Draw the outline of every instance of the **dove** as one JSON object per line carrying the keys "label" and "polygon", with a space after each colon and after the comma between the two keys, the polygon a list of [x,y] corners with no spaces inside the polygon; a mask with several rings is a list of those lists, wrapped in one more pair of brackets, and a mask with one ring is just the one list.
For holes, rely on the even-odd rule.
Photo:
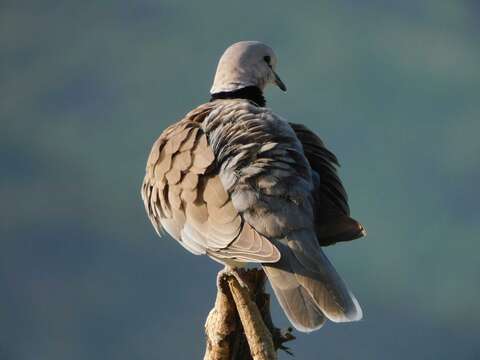
{"label": "dove", "polygon": [[322,247],[359,238],[366,234],[364,227],[351,216],[346,192],[337,172],[338,160],[315,133],[303,125],[287,121],[266,107],[264,91],[268,85],[275,85],[286,92],[286,86],[276,72],[278,58],[270,47],[258,41],[242,41],[229,46],[219,60],[210,94],[210,100],[187,113],[184,117],[167,128],[154,143],[147,161],[145,177],[141,189],[141,194],[148,217],[159,235],[166,232],[187,250],[196,255],[205,255],[233,270],[251,263],[263,267],[278,301],[293,326],[300,331],[309,332],[318,329],[328,320],[335,322],[357,321],[363,317],[359,303],[323,252]]}

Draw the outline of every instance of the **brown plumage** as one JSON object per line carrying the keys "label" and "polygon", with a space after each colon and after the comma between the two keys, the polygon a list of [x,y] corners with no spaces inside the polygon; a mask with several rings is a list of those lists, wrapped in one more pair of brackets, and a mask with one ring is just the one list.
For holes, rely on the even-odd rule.
{"label": "brown plumage", "polygon": [[183,119],[166,130],[154,144],[147,162],[146,174],[141,193],[148,214],[153,225],[159,234],[162,227],[186,248],[196,254],[206,254],[222,260],[234,259],[243,261],[268,262],[278,261],[280,257],[278,250],[265,238],[254,231],[252,227],[244,223],[241,216],[234,206],[230,196],[225,190],[219,176],[213,172],[215,156],[208,142],[205,132],[202,128],[203,121],[213,108],[213,104],[207,104],[191,112]]}
{"label": "brown plumage", "polygon": [[[365,234],[362,225],[349,217],[349,208],[346,193],[336,171],[337,159],[324,145],[318,136],[304,126],[286,122],[270,110],[247,99],[235,98],[235,90],[230,100],[227,93],[236,86],[251,86],[249,77],[265,76],[257,81],[260,91],[269,81],[285,86],[273,71],[275,60],[272,50],[260,43],[246,42],[234,49],[239,53],[238,59],[230,53],[227,61],[238,61],[237,67],[259,67],[251,74],[236,75],[234,83],[223,84],[229,79],[228,72],[219,67],[214,88],[222,92],[222,96],[193,110],[182,119],[165,130],[154,144],[147,162],[146,173],[141,192],[146,211],[157,232],[166,231],[189,251],[197,255],[204,254],[219,262],[233,266],[248,262],[261,263],[282,307],[294,326],[303,331],[309,331],[319,328],[327,318],[337,322],[358,320],[362,315],[361,308],[319,247],[360,237]],[[272,60],[268,67],[257,63],[255,58],[266,59],[266,53]],[[244,57],[245,52],[254,52]]]}

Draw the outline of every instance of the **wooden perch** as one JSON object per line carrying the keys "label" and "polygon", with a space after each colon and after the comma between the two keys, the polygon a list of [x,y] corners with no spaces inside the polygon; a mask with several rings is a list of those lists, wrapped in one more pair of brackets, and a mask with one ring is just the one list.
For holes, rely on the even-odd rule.
{"label": "wooden perch", "polygon": [[285,331],[275,328],[272,322],[270,312],[270,297],[265,292],[265,275],[262,269],[252,269],[250,270],[237,270],[238,275],[246,286],[242,286],[235,276],[226,274],[220,280],[221,285],[216,297],[215,306],[208,315],[205,327],[207,342],[204,360],[273,360],[277,359],[276,349],[289,350],[282,344],[295,338],[291,333],[291,328]]}

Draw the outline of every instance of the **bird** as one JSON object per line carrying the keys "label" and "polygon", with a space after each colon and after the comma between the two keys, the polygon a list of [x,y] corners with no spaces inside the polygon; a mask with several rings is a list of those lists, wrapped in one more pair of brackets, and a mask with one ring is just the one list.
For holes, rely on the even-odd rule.
{"label": "bird", "polygon": [[229,268],[235,269],[252,263],[262,267],[285,314],[294,327],[303,333],[317,330],[328,320],[335,322],[348,322],[362,319],[362,310],[359,303],[326,256],[322,248],[336,243],[362,238],[366,233],[365,228],[350,216],[347,194],[338,175],[338,159],[326,147],[318,135],[303,125],[285,120],[266,106],[264,91],[267,86],[274,85],[284,91],[288,89],[277,73],[277,56],[269,46],[259,41],[241,41],[229,46],[220,58],[211,88],[209,101],[198,106],[164,130],[153,145],[147,161],[146,172],[141,188],[141,194],[148,217],[159,236],[165,231],[187,250],[196,255],[205,255]]}

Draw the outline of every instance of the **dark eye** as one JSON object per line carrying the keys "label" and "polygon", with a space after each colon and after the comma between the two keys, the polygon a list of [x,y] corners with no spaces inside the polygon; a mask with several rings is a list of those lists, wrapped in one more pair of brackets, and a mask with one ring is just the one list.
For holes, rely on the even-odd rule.
{"label": "dark eye", "polygon": [[271,59],[271,57],[269,56],[264,56],[264,58],[263,58],[268,65],[270,65]]}

